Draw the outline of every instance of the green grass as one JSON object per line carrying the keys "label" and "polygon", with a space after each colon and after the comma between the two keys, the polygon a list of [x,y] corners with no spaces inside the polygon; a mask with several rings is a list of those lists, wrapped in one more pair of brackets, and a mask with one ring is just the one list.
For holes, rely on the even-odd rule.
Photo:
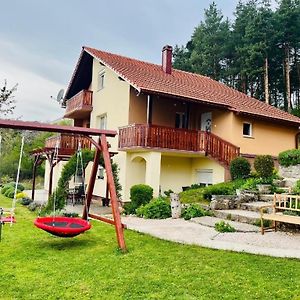
{"label": "green grass", "polygon": [[[3,238],[0,244],[1,277],[0,284],[0,299],[187,299],[300,299],[300,264],[298,260],[274,258],[207,249],[195,246],[182,245],[160,240],[152,237],[127,230],[126,239],[129,251],[126,255],[116,250],[115,232],[112,226],[95,221],[91,230],[82,235],[72,239],[63,239],[52,236],[38,229],[33,226],[34,215],[25,208],[18,206],[16,212],[17,223],[11,227],[5,224]],[[9,207],[11,201],[0,196],[0,206]]]}

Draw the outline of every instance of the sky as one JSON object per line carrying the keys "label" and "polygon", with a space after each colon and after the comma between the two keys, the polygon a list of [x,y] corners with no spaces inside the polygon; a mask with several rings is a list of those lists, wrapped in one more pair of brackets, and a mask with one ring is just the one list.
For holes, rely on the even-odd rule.
{"label": "sky", "polygon": [[[204,9],[209,7],[210,1],[188,0],[65,0],[43,0],[12,0],[6,1],[0,0],[1,6],[0,29],[0,87],[7,78],[9,88],[18,82],[18,89],[15,94],[16,108],[13,117],[22,119],[46,122],[62,118],[64,110],[49,96],[56,96],[59,90],[67,87],[83,45],[155,63],[161,63],[161,50],[164,45],[183,45],[189,40],[196,26],[203,20]],[[225,17],[232,18],[238,0],[214,0]]]}

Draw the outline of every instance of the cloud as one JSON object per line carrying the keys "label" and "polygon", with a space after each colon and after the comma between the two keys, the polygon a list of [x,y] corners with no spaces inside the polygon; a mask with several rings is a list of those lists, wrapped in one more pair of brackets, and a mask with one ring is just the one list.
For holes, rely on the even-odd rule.
{"label": "cloud", "polygon": [[6,60],[0,55],[0,85],[2,85],[1,79],[7,79],[9,88],[18,82],[18,88],[15,94],[16,104],[16,108],[12,117],[21,117],[22,120],[43,121],[50,121],[59,118],[63,115],[63,110],[59,107],[58,103],[49,98],[52,95],[56,96],[57,91],[63,86],[57,83],[37,74],[21,68],[16,64]]}

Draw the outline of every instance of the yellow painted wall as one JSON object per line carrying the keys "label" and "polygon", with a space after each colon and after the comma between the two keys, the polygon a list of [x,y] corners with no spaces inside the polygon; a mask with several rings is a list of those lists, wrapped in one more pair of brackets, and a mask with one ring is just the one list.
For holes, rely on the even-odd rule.
{"label": "yellow painted wall", "polygon": [[[282,151],[289,149],[295,148],[295,136],[298,131],[297,127],[293,127],[289,125],[275,123],[252,119],[248,118],[244,118],[240,116],[236,116],[234,120],[234,143],[239,145],[241,149],[241,153],[254,154],[268,154],[276,156]],[[242,128],[243,122],[248,122],[252,123],[253,133],[253,138],[243,137],[242,132]]]}
{"label": "yellow painted wall", "polygon": [[[100,116],[106,114],[107,116],[107,129],[118,131],[118,128],[129,123],[129,98],[130,85],[117,77],[119,76],[109,69],[101,65],[98,61],[94,59],[93,64],[93,74],[92,78],[91,89],[93,92],[93,110],[91,114],[90,125],[91,128],[99,128],[100,124]],[[126,154],[125,152],[120,152],[113,157],[113,161],[117,163],[120,169],[119,176],[120,182],[123,188],[125,188]],[[97,179],[95,184],[94,195],[105,196],[106,184],[106,180]],[[108,138],[108,140],[111,145],[110,151],[118,152],[118,136],[114,138]],[[104,83],[104,88],[98,91],[98,74],[103,71],[105,72]],[[90,174],[87,171],[87,176]]]}

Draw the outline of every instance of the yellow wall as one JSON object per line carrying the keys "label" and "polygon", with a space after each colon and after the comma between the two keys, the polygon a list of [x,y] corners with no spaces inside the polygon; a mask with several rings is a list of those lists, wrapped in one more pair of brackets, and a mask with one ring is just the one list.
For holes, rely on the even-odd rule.
{"label": "yellow wall", "polygon": [[[126,82],[119,79],[117,74],[116,74],[108,68],[103,66],[94,58],[93,65],[93,72],[91,88],[93,92],[93,110],[91,114],[90,125],[91,128],[99,128],[99,116],[106,114],[107,116],[107,129],[118,131],[118,128],[129,123],[129,98],[130,85]],[[120,152],[112,158],[114,162],[118,163],[120,169],[119,176],[120,182],[123,187],[125,186],[126,155],[125,152]],[[95,184],[94,195],[105,196],[106,182],[105,180],[97,179]],[[109,138],[108,140],[111,145],[110,151],[114,151],[117,152],[118,148],[118,136],[114,138]],[[98,91],[98,74],[103,71],[105,71],[104,84],[104,88]],[[90,175],[88,171],[86,175]]]}

